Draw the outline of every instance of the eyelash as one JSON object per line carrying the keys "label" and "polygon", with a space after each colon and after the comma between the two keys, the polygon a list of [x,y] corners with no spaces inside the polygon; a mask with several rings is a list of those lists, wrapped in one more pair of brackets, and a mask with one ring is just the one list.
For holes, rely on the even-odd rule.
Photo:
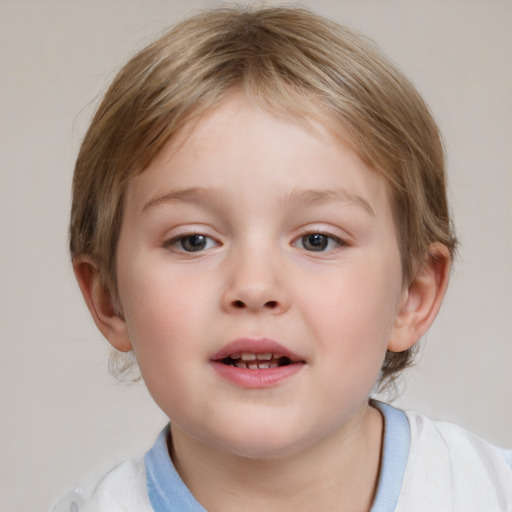
{"label": "eyelash", "polygon": [[[325,242],[326,245],[321,244],[317,246],[320,250],[313,249],[309,249],[303,246],[303,249],[308,252],[328,252],[347,245],[345,241],[339,238],[329,234],[319,231],[313,231],[304,233],[299,237],[295,241],[293,245],[298,246],[299,243],[303,242],[308,239],[308,243],[312,243]],[[329,247],[334,241],[335,247]],[[312,238],[316,238],[316,242],[313,242]]]}
{"label": "eyelash", "polygon": [[[168,240],[163,243],[163,247],[169,249],[179,252],[192,254],[201,252],[219,245],[220,244],[211,237],[199,232],[181,234]],[[295,240],[292,245],[299,248],[302,243],[301,248],[307,252],[316,252],[320,253],[328,252],[347,245],[345,241],[332,235],[319,231],[313,231],[304,233]],[[192,245],[188,247],[184,246],[193,240],[201,242],[195,251]],[[305,243],[310,244],[310,249],[304,246]],[[334,242],[335,246],[331,247]]]}
{"label": "eyelash", "polygon": [[[172,249],[180,252],[193,254],[196,253],[201,252],[214,246],[220,245],[213,238],[206,235],[198,232],[199,233],[187,233],[176,236],[169,240],[164,242],[163,247],[168,249]],[[195,238],[196,240],[202,238],[203,242],[204,240],[205,245],[201,246],[196,250],[187,250],[184,245],[188,242]],[[181,248],[177,247],[180,243]],[[210,243],[213,242],[213,245]]]}

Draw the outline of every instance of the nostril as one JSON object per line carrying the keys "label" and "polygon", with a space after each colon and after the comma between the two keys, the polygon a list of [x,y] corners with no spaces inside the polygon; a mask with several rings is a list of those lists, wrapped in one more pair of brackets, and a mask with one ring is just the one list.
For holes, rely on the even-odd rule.
{"label": "nostril", "polygon": [[247,308],[253,310],[258,310],[262,308],[269,310],[277,310],[279,307],[279,301],[272,300],[264,302],[257,301],[251,302],[253,301],[245,301],[238,299],[231,301],[230,306],[235,309],[245,309]]}

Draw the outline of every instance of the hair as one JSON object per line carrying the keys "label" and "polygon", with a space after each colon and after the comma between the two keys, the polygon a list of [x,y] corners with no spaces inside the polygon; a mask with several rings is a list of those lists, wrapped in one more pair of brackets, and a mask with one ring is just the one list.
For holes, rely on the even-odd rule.
{"label": "hair", "polygon": [[[456,243],[448,208],[443,146],[439,130],[428,108],[412,84],[380,52],[372,41],[304,8],[276,7],[261,8],[231,7],[201,12],[181,22],[130,60],[118,73],[95,114],[81,146],[75,168],[70,229],[70,249],[73,260],[86,256],[95,261],[103,283],[117,302],[116,249],[123,217],[123,200],[129,179],[143,171],[165,144],[189,123],[214,108],[233,90],[239,90],[272,112],[303,124],[315,120],[325,125],[353,148],[368,165],[384,178],[390,194],[397,231],[404,283],[410,281],[418,267],[428,256],[431,244],[439,241],[454,255]],[[381,372],[381,383],[390,381],[412,362],[412,351],[387,353]],[[130,366],[124,360],[118,373],[126,373]]]}

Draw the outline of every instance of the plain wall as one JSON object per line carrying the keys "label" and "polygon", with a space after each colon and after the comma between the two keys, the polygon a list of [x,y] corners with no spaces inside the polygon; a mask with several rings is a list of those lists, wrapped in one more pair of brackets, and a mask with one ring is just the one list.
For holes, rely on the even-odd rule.
{"label": "plain wall", "polygon": [[[186,0],[0,0],[0,316],[0,512],[44,511],[58,494],[90,476],[98,475],[127,456],[144,453],[166,421],[141,385],[119,386],[107,372],[108,346],[93,326],[74,280],[67,253],[67,228],[72,170],[76,152],[99,96],[122,63],[160,31],[194,9],[217,5],[214,1]],[[512,3],[507,0],[319,0],[302,3],[370,35],[413,81],[428,101],[445,135],[448,158],[450,193],[461,246],[445,305],[420,354],[418,366],[406,374],[398,404],[459,423],[499,445],[512,447],[512,262],[512,169],[512,36]]]}

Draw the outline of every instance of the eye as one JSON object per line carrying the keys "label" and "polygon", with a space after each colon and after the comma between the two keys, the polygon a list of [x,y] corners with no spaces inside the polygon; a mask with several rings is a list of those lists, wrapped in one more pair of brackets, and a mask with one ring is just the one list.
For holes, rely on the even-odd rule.
{"label": "eye", "polygon": [[304,235],[297,240],[294,245],[295,245],[304,249],[307,251],[318,252],[323,252],[335,249],[343,245],[345,245],[343,241],[335,237],[323,233],[319,233],[315,232]]}
{"label": "eye", "polygon": [[217,246],[217,242],[210,237],[202,234],[189,234],[185,235],[181,235],[170,240],[164,244],[166,246],[178,251],[191,252],[199,252]]}

